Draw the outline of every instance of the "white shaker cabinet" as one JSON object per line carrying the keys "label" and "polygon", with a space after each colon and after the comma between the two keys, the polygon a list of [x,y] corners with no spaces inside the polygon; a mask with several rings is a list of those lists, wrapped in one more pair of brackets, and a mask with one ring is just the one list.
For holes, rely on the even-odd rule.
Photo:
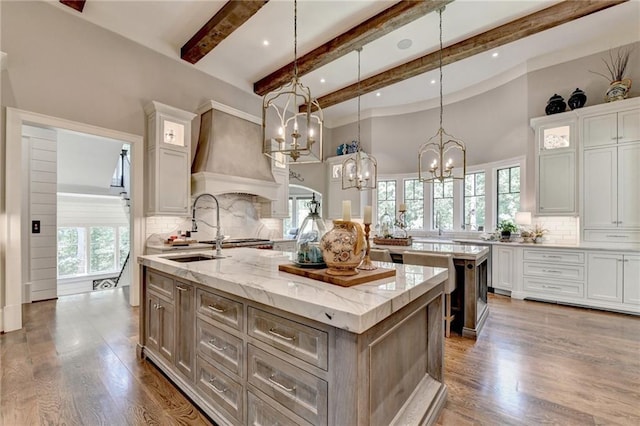
{"label": "white shaker cabinet", "polygon": [[623,308],[632,305],[640,305],[640,255],[619,253],[601,252],[589,253],[588,260],[587,299],[618,303],[622,303]]}
{"label": "white shaker cabinet", "polygon": [[640,255],[624,255],[623,262],[623,276],[624,280],[623,285],[623,302],[626,304],[640,305]]}
{"label": "white shaker cabinet", "polygon": [[577,191],[576,176],[576,160],[577,116],[573,111],[550,116],[531,119],[531,126],[535,132],[536,148],[535,152],[536,180],[536,215],[575,215],[577,211],[576,195]]}
{"label": "white shaker cabinet", "polygon": [[640,142],[640,109],[629,109],[623,111],[597,115],[584,118],[582,143],[585,148],[597,147],[607,145],[614,143]]}
{"label": "white shaker cabinet", "polygon": [[191,133],[191,122],[196,115],[158,102],[152,101],[144,107],[147,119],[147,161],[145,181],[146,190],[146,215],[181,216],[189,216],[191,190],[191,163],[190,159]]}
{"label": "white shaker cabinet", "polygon": [[275,153],[275,157],[271,161],[271,170],[276,184],[278,184],[277,199],[273,201],[263,203],[261,211],[261,217],[266,218],[285,218],[290,217],[289,206],[289,166],[286,160],[286,156],[281,153]]}
{"label": "white shaker cabinet", "polygon": [[499,245],[495,245],[492,249],[492,285],[494,290],[511,291],[518,288],[518,282],[521,274],[520,270],[521,262],[519,254],[521,250],[517,247],[511,247]]}

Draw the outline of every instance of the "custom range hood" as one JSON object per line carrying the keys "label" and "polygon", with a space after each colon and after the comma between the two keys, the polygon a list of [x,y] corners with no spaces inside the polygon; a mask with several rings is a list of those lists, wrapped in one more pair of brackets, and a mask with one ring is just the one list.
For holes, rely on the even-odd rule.
{"label": "custom range hood", "polygon": [[192,193],[197,194],[205,192],[215,195],[233,193],[251,194],[259,197],[262,202],[276,200],[279,185],[274,181],[269,158],[262,153],[261,119],[214,101],[208,101],[196,111],[200,116],[200,128],[198,142],[192,157]]}

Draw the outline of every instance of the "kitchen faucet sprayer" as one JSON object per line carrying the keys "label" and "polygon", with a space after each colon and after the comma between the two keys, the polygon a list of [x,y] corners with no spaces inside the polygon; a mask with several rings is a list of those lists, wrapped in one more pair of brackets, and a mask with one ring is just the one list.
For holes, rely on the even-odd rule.
{"label": "kitchen faucet sprayer", "polygon": [[216,226],[213,226],[203,221],[202,222],[216,229],[216,239],[215,237],[216,245],[216,255],[221,255],[221,244],[223,237],[221,232],[220,219],[220,212],[219,203],[217,199],[214,195],[207,193],[202,193],[196,197],[193,203],[192,210],[192,232],[197,232],[196,208],[198,202],[202,197],[207,196],[211,197],[215,201],[216,207]]}

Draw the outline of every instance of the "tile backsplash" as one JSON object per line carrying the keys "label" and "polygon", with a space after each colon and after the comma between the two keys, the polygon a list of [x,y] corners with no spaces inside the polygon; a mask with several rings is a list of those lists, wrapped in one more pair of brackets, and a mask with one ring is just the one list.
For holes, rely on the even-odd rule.
{"label": "tile backsplash", "polygon": [[548,230],[544,238],[544,242],[558,244],[577,244],[579,235],[579,222],[577,217],[560,216],[556,217],[547,216],[543,217],[536,217],[532,218],[532,226],[539,225],[543,228]]}

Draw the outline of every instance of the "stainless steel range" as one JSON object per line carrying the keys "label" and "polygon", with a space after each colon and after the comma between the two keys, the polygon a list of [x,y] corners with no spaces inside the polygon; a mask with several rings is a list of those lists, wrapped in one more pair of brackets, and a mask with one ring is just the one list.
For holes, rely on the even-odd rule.
{"label": "stainless steel range", "polygon": [[[249,238],[244,239],[227,239],[222,241],[222,248],[251,247],[265,249],[273,249],[273,242],[267,239]],[[215,245],[215,240],[208,240],[206,241],[198,241],[201,243],[206,244],[210,244]]]}

